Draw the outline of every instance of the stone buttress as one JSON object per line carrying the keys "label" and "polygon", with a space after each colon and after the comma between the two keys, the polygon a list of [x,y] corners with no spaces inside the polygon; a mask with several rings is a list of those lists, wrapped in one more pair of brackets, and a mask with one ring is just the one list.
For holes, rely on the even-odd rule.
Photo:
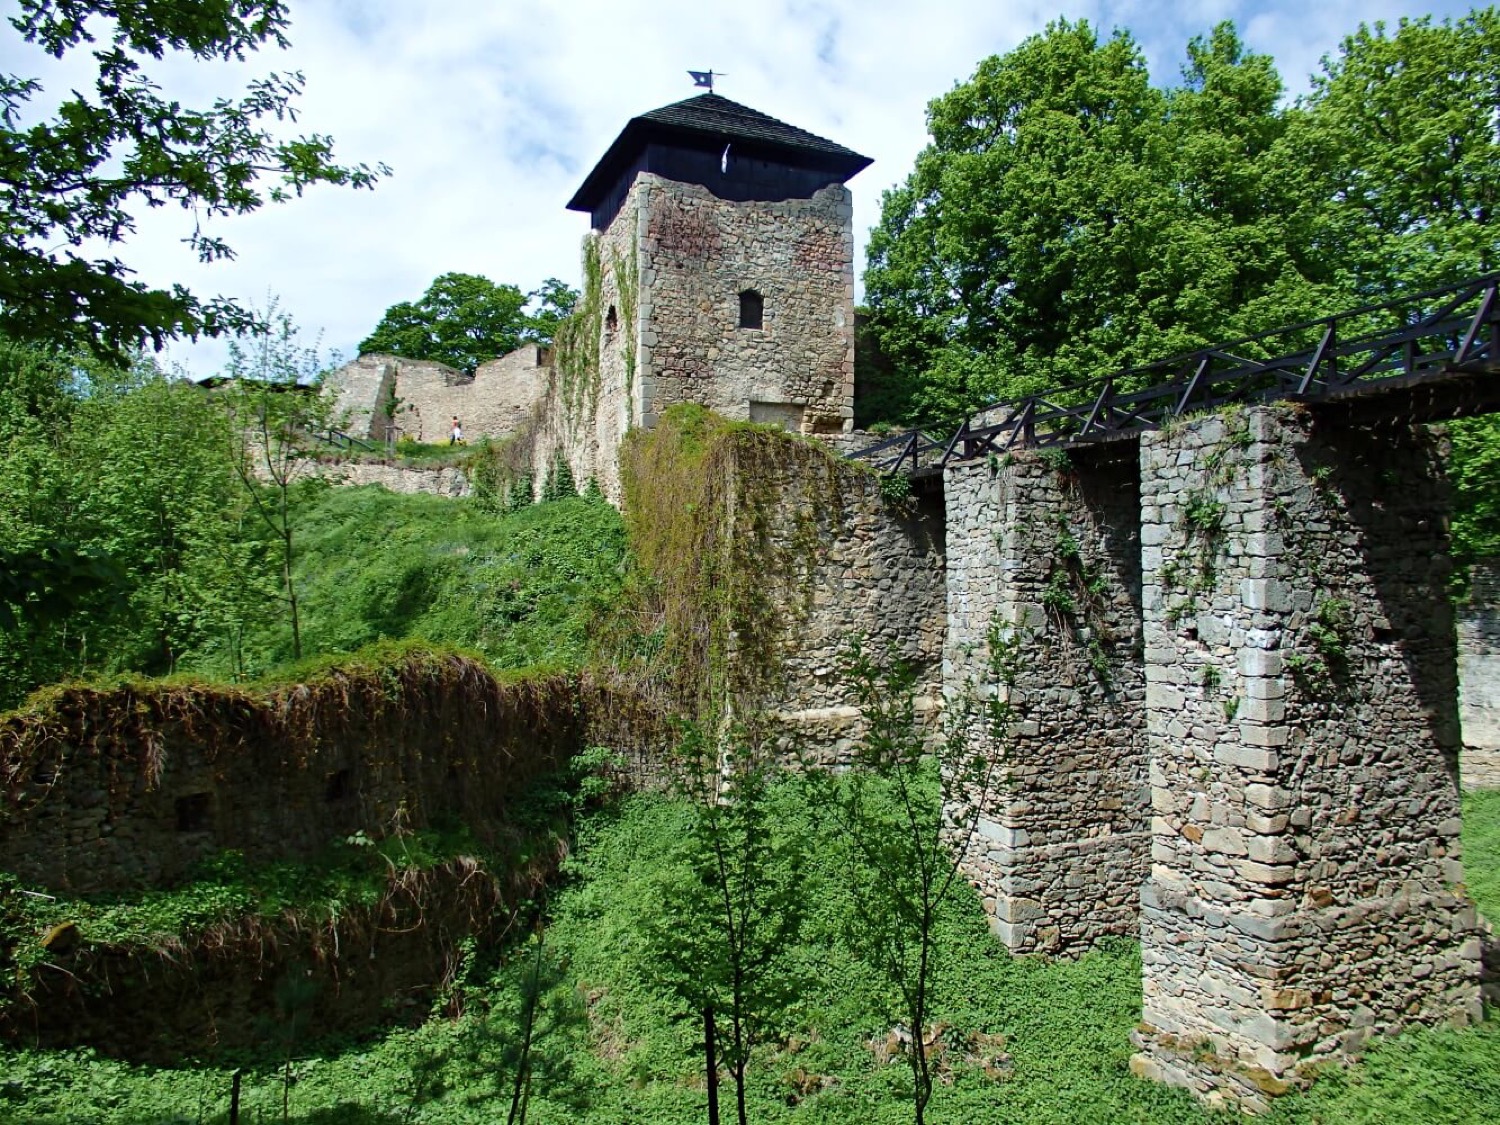
{"label": "stone buttress", "polygon": [[1313,1061],[1347,1055],[1370,1037],[1410,1025],[1479,1019],[1477,916],[1462,887],[1453,616],[1447,593],[1447,498],[1439,451],[1424,429],[1397,426],[1376,433],[1313,423],[1309,414],[1282,406],[1192,420],[1142,437],[1142,555],[1148,752],[1153,816],[1151,864],[1142,899],[1144,1013],[1133,1070],[1256,1111],[1308,1074]]}
{"label": "stone buttress", "polygon": [[[945,481],[949,544],[947,586],[949,623],[943,680],[950,703],[967,692],[1008,691],[1016,721],[996,752],[996,770],[963,861],[964,873],[978,888],[996,933],[1013,952],[1082,952],[1103,936],[1134,934],[1147,853],[1143,680],[1139,659],[1140,601],[1137,467],[1134,444],[1061,456],[1027,453],[951,466]],[[999,683],[989,663],[992,637],[1011,648],[1014,681],[1009,688]]]}

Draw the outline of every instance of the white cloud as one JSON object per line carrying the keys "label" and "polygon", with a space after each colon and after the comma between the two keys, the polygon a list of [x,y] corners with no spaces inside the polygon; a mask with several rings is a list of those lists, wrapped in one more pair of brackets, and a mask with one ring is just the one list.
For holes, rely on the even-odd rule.
{"label": "white cloud", "polygon": [[[174,64],[162,71],[169,89],[192,105],[270,70],[302,70],[307,81],[299,129],[334,135],[341,160],[390,164],[394,174],[370,193],[318,187],[302,199],[213,225],[238,253],[237,261],[201,267],[180,242],[189,229],[184,214],[166,210],[148,213],[122,255],[149,283],[171,283],[260,303],[272,291],[310,334],[322,331],[325,345],[350,353],[390,303],[416,298],[437,274],[458,269],[531,288],[550,275],[578,282],[578,246],[588,219],[563,208],[576,186],[630,116],[695,94],[684,71],[711,67],[725,73],[720,93],[872,156],[877,163],[853,181],[858,250],[878,216],[880,192],[904,179],[925,141],[925,104],[971,74],[981,57],[1010,49],[1060,15],[1132,30],[1160,84],[1176,80],[1188,38],[1232,17],[1251,46],[1274,55],[1293,95],[1304,90],[1318,59],[1359,23],[1414,12],[1393,0],[1330,0],[1323,4],[1205,0],[1187,6],[1142,0],[1089,0],[1060,11],[1034,0],[928,0],[771,0],[751,5],[703,0],[584,0],[504,4],[482,0],[397,5],[393,0],[292,0],[291,50],[254,55],[243,65]],[[42,75],[55,90],[87,81],[86,59],[53,64],[8,34],[0,43],[0,71]],[[171,355],[200,373],[222,361],[221,344],[176,346]],[[1468,5],[1446,0],[1433,5],[1438,14],[1461,14]]]}

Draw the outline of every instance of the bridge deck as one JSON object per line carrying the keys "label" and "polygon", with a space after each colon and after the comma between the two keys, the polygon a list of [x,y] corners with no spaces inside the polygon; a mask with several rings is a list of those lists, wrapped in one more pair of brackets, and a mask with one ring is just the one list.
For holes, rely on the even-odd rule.
{"label": "bridge deck", "polygon": [[1367,421],[1432,422],[1500,410],[1500,273],[1293,325],[1138,368],[1124,370],[1092,383],[1077,384],[985,408],[950,435],[915,429],[879,441],[850,455],[888,472],[903,472],[918,480],[938,476],[949,463],[1020,448],[1065,447],[1129,439],[1178,417],[1237,403],[1300,402]]}

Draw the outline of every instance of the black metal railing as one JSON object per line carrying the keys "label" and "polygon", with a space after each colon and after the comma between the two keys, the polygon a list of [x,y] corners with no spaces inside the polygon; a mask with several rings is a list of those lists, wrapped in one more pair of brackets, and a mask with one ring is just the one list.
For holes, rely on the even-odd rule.
{"label": "black metal railing", "polygon": [[370,443],[338,430],[330,429],[309,431],[307,435],[316,441],[340,450],[347,450],[356,449],[366,451],[374,451],[378,448]]}
{"label": "black metal railing", "polygon": [[[1174,418],[1235,403],[1329,400],[1386,386],[1405,385],[1460,373],[1500,372],[1500,273],[1491,275],[1291,325],[1144,366],[1117,371],[1104,379],[1062,387],[985,408],[945,438],[920,428],[897,434],[850,454],[886,472],[940,471],[948,463],[1018,448],[1037,448],[1109,439],[1157,428]],[[1247,359],[1246,352],[1271,357]]]}

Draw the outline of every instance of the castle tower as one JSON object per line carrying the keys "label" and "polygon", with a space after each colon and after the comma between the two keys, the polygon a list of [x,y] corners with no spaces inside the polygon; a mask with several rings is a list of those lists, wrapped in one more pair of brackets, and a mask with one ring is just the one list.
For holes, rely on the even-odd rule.
{"label": "castle tower", "polygon": [[630,425],[651,426],[663,410],[678,402],[697,402],[731,418],[775,422],[804,433],[837,433],[851,428],[853,413],[853,268],[852,207],[845,181],[871,163],[866,157],[710,92],[631,119],[567,205],[592,214],[592,232],[585,247],[585,302],[594,285],[601,331],[595,417],[601,462]]}

